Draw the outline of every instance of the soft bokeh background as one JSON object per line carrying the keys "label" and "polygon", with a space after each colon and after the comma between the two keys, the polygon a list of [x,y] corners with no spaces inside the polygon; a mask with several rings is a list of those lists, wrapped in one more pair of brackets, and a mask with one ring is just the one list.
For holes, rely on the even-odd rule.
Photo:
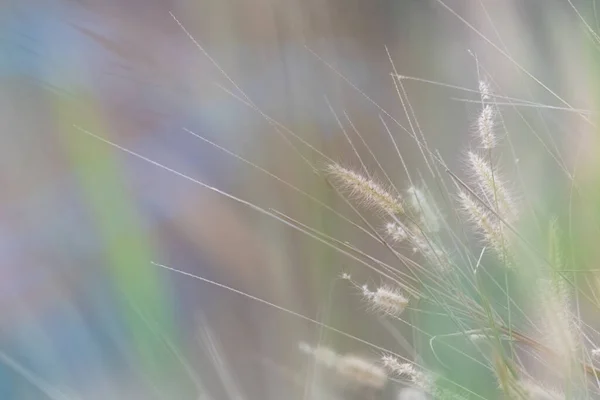
{"label": "soft bokeh background", "polygon": [[[352,272],[359,281],[380,282],[355,263],[289,227],[135,157],[119,151],[75,129],[75,124],[180,172],[266,208],[272,208],[343,241],[358,243],[363,250],[385,258],[381,248],[348,224],[263,173],[184,131],[183,126],[268,170],[355,219],[352,213],[264,118],[222,89],[241,95],[171,17],[170,11],[264,113],[280,122],[332,159],[356,166],[358,162],[331,111],[330,104],[354,139],[345,111],[395,182],[403,188],[405,174],[379,118],[383,113],[324,63],[328,63],[403,124],[407,122],[390,76],[392,69],[385,45],[399,73],[477,90],[477,67],[470,49],[504,94],[563,107],[559,100],[516,67],[510,56],[576,108],[593,108],[594,83],[588,80],[595,50],[574,10],[564,1],[448,0],[444,2],[496,45],[491,45],[436,0],[371,0],[41,1],[23,0],[0,2],[0,185],[0,398],[165,399],[235,398],[229,378],[248,399],[303,397],[305,360],[297,350],[297,343],[323,340],[340,350],[378,356],[372,349],[322,330],[312,324],[214,286],[152,265],[152,261],[215,280],[411,356],[392,333],[364,308],[356,291],[336,279],[342,271]],[[568,112],[522,108],[531,128],[511,132],[518,154],[505,153],[509,171],[518,159],[529,183],[560,193],[557,167],[533,132],[561,148],[569,165],[576,159],[595,159],[592,133]],[[476,106],[459,99],[478,99],[473,93],[407,80],[408,95],[430,146],[439,150],[449,165],[459,169],[470,138]],[[386,116],[410,169],[425,176],[428,171],[414,143]],[[324,160],[293,137],[290,142],[314,165],[322,168]],[[589,0],[573,2],[592,24],[595,10]],[[507,111],[507,125],[524,127],[520,114]],[[363,146],[357,146],[369,167],[377,168]],[[407,326],[398,326],[399,333],[411,340]],[[583,137],[587,153],[576,152]],[[231,376],[224,379],[217,363]]]}

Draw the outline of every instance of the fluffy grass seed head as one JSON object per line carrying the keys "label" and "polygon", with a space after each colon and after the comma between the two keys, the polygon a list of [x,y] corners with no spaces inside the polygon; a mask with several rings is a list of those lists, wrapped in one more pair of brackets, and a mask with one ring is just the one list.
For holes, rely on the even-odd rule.
{"label": "fluffy grass seed head", "polygon": [[516,215],[516,209],[511,195],[508,190],[504,181],[499,172],[492,170],[491,166],[480,156],[474,152],[468,151],[468,159],[469,167],[474,176],[475,181],[485,199],[504,220],[513,220]]}
{"label": "fluffy grass seed head", "polygon": [[323,346],[319,346],[313,347],[308,344],[304,342],[299,342],[299,350],[308,355],[312,356],[316,363],[325,367],[330,368],[334,368],[339,360],[340,356],[333,350],[327,347]]}
{"label": "fluffy grass seed head", "polygon": [[537,284],[538,286],[538,296],[540,315],[543,322],[544,330],[544,342],[560,357],[561,361],[569,360],[574,358],[578,349],[577,331],[576,318],[571,314],[570,307],[570,294],[565,282],[560,278],[555,279],[540,279]]}
{"label": "fluffy grass seed head", "polygon": [[338,164],[330,164],[326,170],[334,179],[339,188],[346,191],[353,197],[366,207],[375,209],[391,215],[399,215],[404,214],[404,208],[400,198],[391,194],[382,186],[373,180],[343,167]]}
{"label": "fluffy grass seed head", "polygon": [[504,234],[505,230],[501,229],[500,221],[491,213],[464,191],[459,191],[459,201],[463,212],[471,223],[475,226],[477,230],[483,237],[485,242],[495,250],[502,260],[506,254],[507,241]]}
{"label": "fluffy grass seed head", "polygon": [[403,363],[399,362],[397,358],[393,356],[385,354],[381,358],[382,364],[388,371],[390,373],[400,377],[411,377],[415,375],[416,371],[413,365],[409,363]]}
{"label": "fluffy grass seed head", "polygon": [[332,370],[341,378],[345,381],[356,386],[363,386],[380,389],[386,384],[388,376],[385,369],[366,359],[352,354],[340,355],[330,348],[323,346],[318,346],[314,347],[304,342],[299,342],[299,350],[312,357],[317,364]]}
{"label": "fluffy grass seed head", "polygon": [[402,378],[408,379],[414,385],[426,391],[430,391],[432,387],[432,381],[430,376],[414,367],[414,364],[400,362],[396,357],[389,355],[382,355],[381,360],[382,364],[389,374]]}
{"label": "fluffy grass seed head", "polygon": [[396,316],[401,314],[409,303],[409,299],[403,295],[400,291],[389,286],[381,286],[374,291],[370,291],[367,285],[363,285],[362,290],[364,298],[369,302],[370,306],[373,311]]}
{"label": "fluffy grass seed head", "polygon": [[491,95],[492,93],[491,88],[489,84],[486,80],[483,79],[479,81],[479,90],[481,97],[482,101],[487,101],[491,99]]}
{"label": "fluffy grass seed head", "polygon": [[481,141],[482,147],[487,150],[491,149],[495,147],[497,143],[495,132],[495,108],[491,105],[487,104],[483,106],[477,120],[477,132]]}
{"label": "fluffy grass seed head", "polygon": [[372,387],[370,388],[381,389],[385,386],[388,377],[386,372],[383,368],[364,358],[350,354],[340,357],[336,365],[336,370],[339,376],[351,383],[361,386]]}

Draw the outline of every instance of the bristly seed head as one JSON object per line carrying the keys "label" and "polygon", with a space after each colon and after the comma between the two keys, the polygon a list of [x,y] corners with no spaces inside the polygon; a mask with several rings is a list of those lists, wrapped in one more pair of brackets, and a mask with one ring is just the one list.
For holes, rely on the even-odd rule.
{"label": "bristly seed head", "polygon": [[475,180],[489,205],[493,207],[498,214],[505,220],[512,220],[516,215],[516,208],[503,180],[498,171],[493,171],[489,164],[480,156],[473,152],[468,152],[468,159],[470,168],[474,175]]}
{"label": "bristly seed head", "polygon": [[399,290],[386,286],[379,287],[374,292],[369,290],[368,285],[362,286],[363,295],[369,302],[373,310],[379,312],[396,316],[401,314],[409,303],[409,301]]}
{"label": "bristly seed head", "polygon": [[388,377],[386,372],[383,368],[368,360],[355,355],[348,354],[344,355],[340,355],[330,348],[322,346],[313,347],[302,341],[299,345],[299,349],[303,352],[313,357],[316,363],[334,371],[347,382],[355,385],[364,386],[380,389],[385,385]]}
{"label": "bristly seed head", "polygon": [[382,363],[385,368],[390,372],[398,376],[413,377],[416,371],[412,364],[406,363],[400,363],[397,358],[386,354],[381,357]]}
{"label": "bristly seed head", "polygon": [[[505,230],[503,230],[497,217],[491,213],[473,199],[470,195],[463,191],[459,191],[459,200],[463,211],[469,220],[477,229],[481,234],[485,240],[496,252],[503,261],[508,254],[508,242],[505,236]],[[507,262],[506,264],[510,266],[511,264]]]}
{"label": "bristly seed head", "polygon": [[389,373],[399,377],[403,377],[408,379],[416,386],[427,391],[431,389],[432,383],[430,377],[426,374],[416,369],[411,363],[400,363],[396,357],[389,355],[384,355],[380,358],[384,367]]}
{"label": "bristly seed head", "polygon": [[385,386],[388,377],[385,370],[379,366],[363,358],[349,354],[341,357],[337,363],[336,368],[338,374],[349,382],[363,386],[371,387],[379,390]]}
{"label": "bristly seed head", "polygon": [[577,353],[579,343],[577,340],[577,325],[576,318],[571,314],[570,307],[570,298],[569,289],[562,278],[559,277],[555,279],[542,279],[538,280],[537,285],[539,302],[540,314],[543,319],[544,342],[549,347],[564,360],[572,359]]}
{"label": "bristly seed head", "polygon": [[485,101],[489,100],[491,97],[491,89],[489,83],[485,80],[480,80],[479,83],[479,90],[481,97],[482,100]]}
{"label": "bristly seed head", "polygon": [[488,104],[483,107],[479,116],[477,120],[477,127],[478,133],[480,137],[481,143],[483,148],[488,150],[494,148],[496,145],[496,137],[494,132],[495,118],[495,112],[493,107]]}
{"label": "bristly seed head", "polygon": [[347,191],[367,207],[371,207],[384,212],[390,215],[400,215],[404,213],[404,208],[399,197],[393,195],[376,182],[348,169],[344,168],[337,164],[330,164],[327,169],[328,173],[334,177],[340,188]]}
{"label": "bristly seed head", "polygon": [[315,362],[319,364],[328,368],[334,368],[339,358],[338,354],[334,351],[328,347],[322,346],[313,347],[308,344],[304,342],[299,342],[299,349],[304,353],[310,355],[314,358]]}

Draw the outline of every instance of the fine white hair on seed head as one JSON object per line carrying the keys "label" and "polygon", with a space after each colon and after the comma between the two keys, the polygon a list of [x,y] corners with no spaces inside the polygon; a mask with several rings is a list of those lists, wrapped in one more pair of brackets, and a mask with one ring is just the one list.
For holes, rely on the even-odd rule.
{"label": "fine white hair on seed head", "polygon": [[373,180],[341,166],[338,164],[330,164],[327,169],[327,173],[334,178],[335,182],[340,189],[346,191],[361,204],[366,207],[381,211],[389,215],[400,215],[404,214],[404,207],[399,196],[395,196],[387,191],[383,186]]}
{"label": "fine white hair on seed head", "polygon": [[379,312],[396,316],[401,314],[409,303],[408,298],[403,295],[399,290],[386,285],[379,287],[374,291],[370,291],[367,285],[362,286],[363,297],[369,301],[370,306],[373,311]]}

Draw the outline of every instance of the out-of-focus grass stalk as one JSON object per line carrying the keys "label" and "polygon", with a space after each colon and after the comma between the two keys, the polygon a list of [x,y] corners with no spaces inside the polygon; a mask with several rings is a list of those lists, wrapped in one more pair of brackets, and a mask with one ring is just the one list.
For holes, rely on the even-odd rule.
{"label": "out-of-focus grass stalk", "polygon": [[138,360],[142,373],[151,381],[165,375],[169,371],[173,371],[173,359],[166,346],[148,327],[148,321],[155,325],[169,341],[174,342],[176,337],[171,317],[171,300],[156,271],[148,266],[154,252],[151,240],[129,193],[118,159],[108,147],[91,142],[74,130],[73,123],[79,122],[106,134],[110,131],[102,120],[102,110],[90,99],[81,94],[76,97],[56,97],[55,106],[64,148],[78,176],[82,191],[99,234],[99,238],[104,250],[104,256],[113,282],[122,321],[129,333],[129,342],[134,358]]}

